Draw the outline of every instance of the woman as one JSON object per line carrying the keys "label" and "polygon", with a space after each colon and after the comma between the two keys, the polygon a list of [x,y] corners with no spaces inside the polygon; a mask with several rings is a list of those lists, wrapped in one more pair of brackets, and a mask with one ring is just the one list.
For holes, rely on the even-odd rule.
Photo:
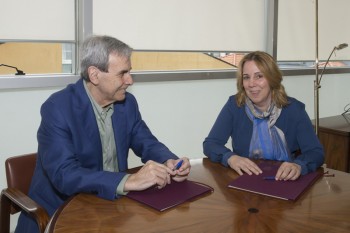
{"label": "woman", "polygon": [[[265,159],[283,161],[275,176],[275,180],[296,180],[299,176],[314,171],[323,164],[324,158],[323,149],[315,133],[310,120],[305,110],[305,105],[294,98],[288,97],[282,84],[282,74],[273,58],[265,52],[257,51],[247,54],[241,61],[238,69],[237,86],[237,94],[230,97],[224,106],[208,136],[203,143],[204,153],[214,162],[219,162],[234,169],[240,176],[244,172],[250,175],[262,173],[262,170],[250,159]],[[225,146],[230,136],[232,140],[232,151]]]}

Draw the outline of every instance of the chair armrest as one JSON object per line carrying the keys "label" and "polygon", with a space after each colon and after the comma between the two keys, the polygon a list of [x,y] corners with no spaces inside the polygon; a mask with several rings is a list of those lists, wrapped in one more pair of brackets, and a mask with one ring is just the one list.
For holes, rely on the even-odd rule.
{"label": "chair armrest", "polygon": [[[26,195],[17,189],[13,188],[6,188],[2,190],[1,195],[1,205],[4,205],[4,209],[9,212],[8,213],[9,216],[10,212],[10,208],[12,204],[18,207],[29,215],[37,222],[40,232],[44,232],[47,224],[49,221],[49,216],[46,210],[39,205],[34,201]],[[0,215],[4,214],[6,213],[0,213],[2,214]]]}

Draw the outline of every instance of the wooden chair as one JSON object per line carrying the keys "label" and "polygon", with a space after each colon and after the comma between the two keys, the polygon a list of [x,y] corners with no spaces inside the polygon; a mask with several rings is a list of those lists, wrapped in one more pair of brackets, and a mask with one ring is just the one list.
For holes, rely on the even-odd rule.
{"label": "wooden chair", "polygon": [[36,163],[36,159],[37,155],[35,152],[31,154],[22,155],[9,158],[5,161],[6,174],[7,182],[8,187],[2,190],[1,194],[0,215],[0,233],[8,233],[10,229],[10,215],[14,214],[20,211],[24,211],[36,221],[38,225],[40,232],[43,233],[49,220],[49,216],[46,210],[39,205],[29,197],[27,196],[34,171]]}

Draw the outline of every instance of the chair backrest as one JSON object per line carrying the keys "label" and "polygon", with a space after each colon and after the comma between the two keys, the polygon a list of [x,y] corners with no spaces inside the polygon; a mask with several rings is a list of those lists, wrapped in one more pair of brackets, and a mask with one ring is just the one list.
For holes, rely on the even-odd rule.
{"label": "chair backrest", "polygon": [[[5,162],[6,175],[8,188],[15,188],[27,195],[29,190],[29,189],[36,164],[37,153],[33,153],[29,154],[21,155],[8,158]],[[20,209],[12,205],[11,214],[17,213]]]}

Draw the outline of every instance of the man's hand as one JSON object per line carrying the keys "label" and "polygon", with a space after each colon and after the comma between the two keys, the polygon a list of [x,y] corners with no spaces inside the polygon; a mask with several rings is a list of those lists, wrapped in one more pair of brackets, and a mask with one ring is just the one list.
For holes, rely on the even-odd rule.
{"label": "man's hand", "polygon": [[155,186],[161,189],[171,182],[170,176],[175,176],[178,171],[174,171],[170,168],[162,164],[152,161],[148,161],[138,172],[129,176],[124,186],[124,192],[133,191],[137,191],[144,190],[150,187]]}
{"label": "man's hand", "polygon": [[[175,175],[171,176],[174,181],[180,182],[186,180],[190,171],[191,167],[189,159],[187,157],[183,157],[183,158],[176,160],[170,159],[165,162],[165,165],[169,168],[175,171]],[[178,169],[174,170],[176,167],[176,166],[181,160],[184,162],[182,164]]]}

